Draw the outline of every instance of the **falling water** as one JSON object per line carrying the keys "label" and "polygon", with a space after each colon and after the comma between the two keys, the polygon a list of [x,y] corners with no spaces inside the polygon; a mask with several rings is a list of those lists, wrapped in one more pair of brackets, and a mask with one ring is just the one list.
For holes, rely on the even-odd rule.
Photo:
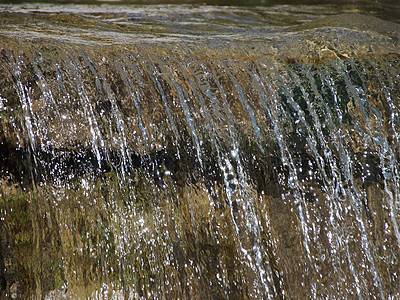
{"label": "falling water", "polygon": [[[261,299],[324,298],[397,299],[400,291],[400,195],[399,155],[400,151],[400,110],[399,27],[396,23],[379,19],[383,15],[343,15],[327,6],[235,8],[206,6],[114,6],[16,6],[2,8],[0,72],[0,176],[0,280],[2,297],[61,298],[167,299],[174,298]],[[32,16],[29,27],[24,16]]]}

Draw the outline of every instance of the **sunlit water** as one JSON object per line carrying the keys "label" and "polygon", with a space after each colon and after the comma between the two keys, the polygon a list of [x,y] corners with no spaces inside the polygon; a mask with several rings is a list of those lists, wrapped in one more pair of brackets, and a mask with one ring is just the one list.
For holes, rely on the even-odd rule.
{"label": "sunlit water", "polygon": [[275,6],[247,8],[179,5],[175,6],[64,5],[22,4],[0,6],[0,74],[0,172],[1,180],[0,213],[0,271],[1,297],[15,298],[174,299],[396,299],[400,297],[400,184],[399,162],[400,138],[400,88],[398,7]]}

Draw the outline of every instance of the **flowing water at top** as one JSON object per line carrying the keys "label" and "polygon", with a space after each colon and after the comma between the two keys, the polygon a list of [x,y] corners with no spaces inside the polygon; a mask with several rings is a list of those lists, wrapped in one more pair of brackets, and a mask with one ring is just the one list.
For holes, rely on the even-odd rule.
{"label": "flowing water at top", "polygon": [[394,5],[368,6],[314,6],[222,7],[202,5],[155,5],[151,6],[22,4],[0,6],[0,181],[0,292],[2,297],[44,298],[187,299],[289,299],[324,298],[395,299],[400,297],[400,175],[399,171],[400,129],[399,7]]}

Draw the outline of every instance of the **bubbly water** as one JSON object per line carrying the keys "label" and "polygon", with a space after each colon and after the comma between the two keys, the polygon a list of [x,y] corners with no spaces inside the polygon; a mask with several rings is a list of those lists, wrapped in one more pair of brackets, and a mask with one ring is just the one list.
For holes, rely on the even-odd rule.
{"label": "bubbly water", "polygon": [[399,171],[400,129],[400,108],[399,27],[393,14],[390,22],[372,16],[382,17],[382,11],[370,10],[370,15],[334,15],[361,10],[320,6],[281,6],[250,8],[198,6],[62,6],[24,4],[1,7],[0,100],[0,193],[0,269],[1,296],[14,298],[175,299],[396,299],[400,297],[400,175]]}

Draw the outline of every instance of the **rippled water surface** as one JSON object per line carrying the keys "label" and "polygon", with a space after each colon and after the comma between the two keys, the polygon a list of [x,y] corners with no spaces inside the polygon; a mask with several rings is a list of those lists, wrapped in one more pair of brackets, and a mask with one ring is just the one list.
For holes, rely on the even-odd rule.
{"label": "rippled water surface", "polygon": [[[1,29],[4,35],[19,36],[29,38],[46,38],[72,42],[82,42],[97,41],[102,43],[123,44],[130,43],[134,44],[141,40],[152,41],[186,41],[202,43],[209,42],[259,41],[268,42],[277,42],[285,39],[295,32],[304,28],[300,25],[311,23],[311,28],[322,26],[316,21],[324,17],[341,14],[359,14],[379,17],[389,21],[398,22],[400,13],[398,6],[382,5],[377,7],[365,5],[359,7],[347,5],[336,6],[328,5],[300,6],[281,5],[266,7],[253,7],[249,8],[229,6],[189,5],[116,5],[107,4],[91,5],[41,4],[34,3],[16,5],[4,4],[0,6],[2,21]],[[369,27],[373,25],[359,22],[352,27]],[[352,23],[350,18],[347,23]]]}

